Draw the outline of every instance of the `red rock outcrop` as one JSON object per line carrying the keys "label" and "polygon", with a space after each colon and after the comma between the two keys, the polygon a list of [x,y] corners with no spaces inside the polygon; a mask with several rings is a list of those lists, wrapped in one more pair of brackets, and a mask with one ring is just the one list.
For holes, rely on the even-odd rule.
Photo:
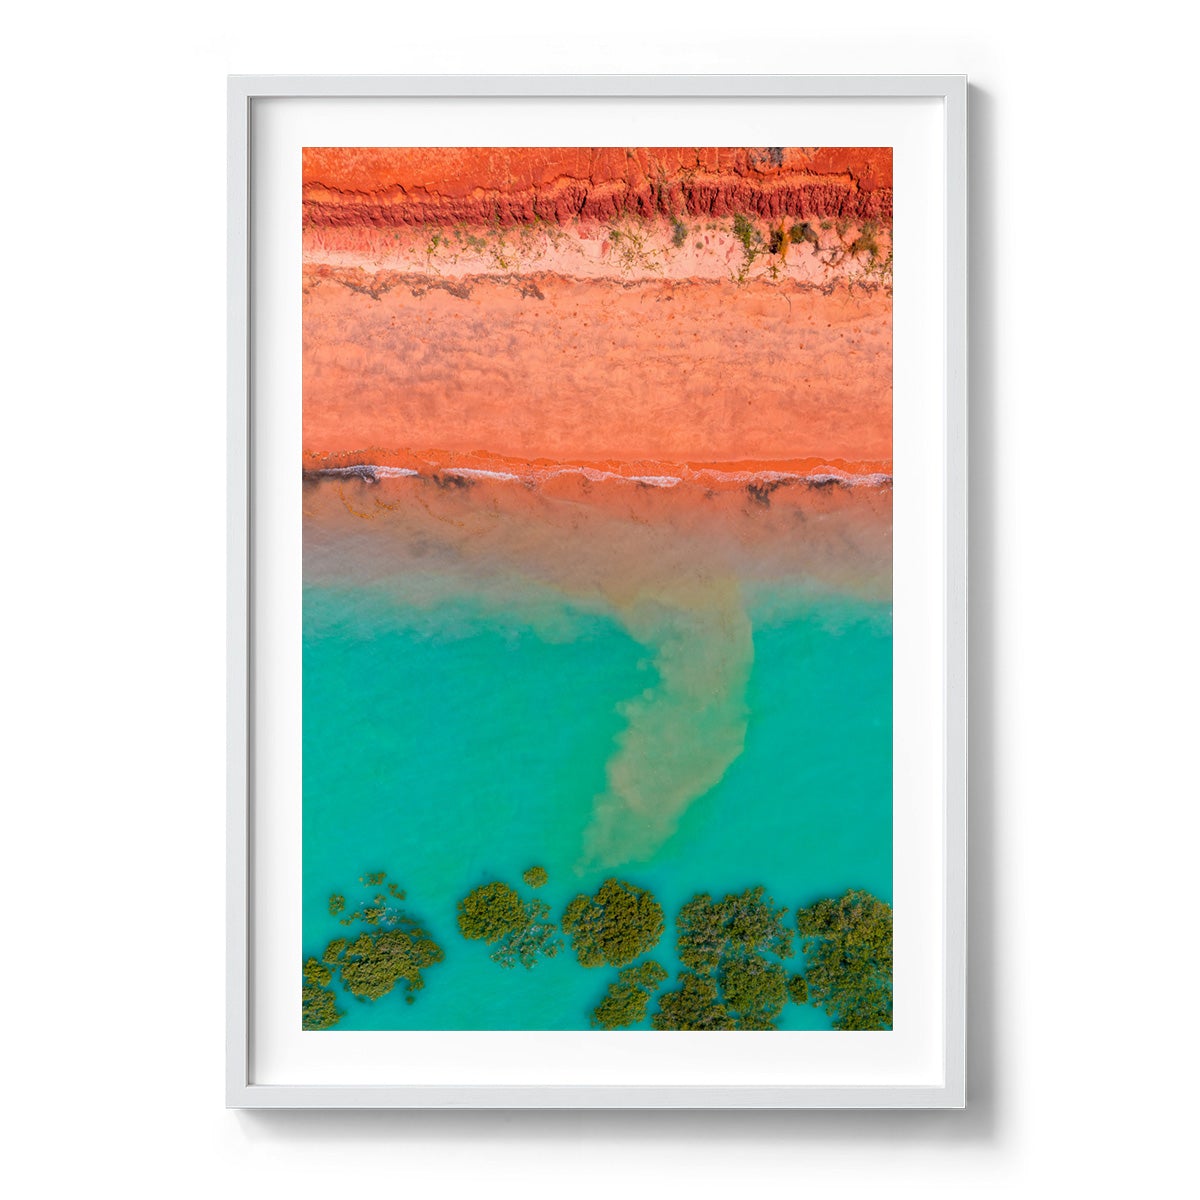
{"label": "red rock outcrop", "polygon": [[595,149],[518,148],[346,149],[307,148],[304,153],[304,212],[307,225],[393,227],[428,223],[515,224],[542,220],[557,223],[575,219],[605,221],[625,216],[730,216],[864,219],[890,221],[892,210],[892,161],[890,148],[776,149],[691,148]]}

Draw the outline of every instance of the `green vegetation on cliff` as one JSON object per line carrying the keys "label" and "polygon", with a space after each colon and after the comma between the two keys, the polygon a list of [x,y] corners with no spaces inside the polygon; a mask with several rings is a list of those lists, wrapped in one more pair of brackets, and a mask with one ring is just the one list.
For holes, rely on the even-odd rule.
{"label": "green vegetation on cliff", "polygon": [[563,931],[571,938],[572,946],[581,965],[591,967],[604,965],[623,966],[649,950],[660,940],[664,926],[663,908],[649,891],[615,878],[609,878],[601,884],[594,896],[578,895],[567,905],[562,922]]}
{"label": "green vegetation on cliff", "polygon": [[820,247],[820,236],[811,226],[809,222],[799,222],[792,225],[788,232],[789,241],[793,244],[799,244],[808,243],[812,245],[814,254]]}
{"label": "green vegetation on cliff", "polygon": [[804,975],[808,1001],[822,1008],[832,1017],[835,1030],[884,1030],[892,1028],[893,923],[891,906],[866,892],[850,890],[838,899],[824,899],[797,914],[802,949],[807,954]]}

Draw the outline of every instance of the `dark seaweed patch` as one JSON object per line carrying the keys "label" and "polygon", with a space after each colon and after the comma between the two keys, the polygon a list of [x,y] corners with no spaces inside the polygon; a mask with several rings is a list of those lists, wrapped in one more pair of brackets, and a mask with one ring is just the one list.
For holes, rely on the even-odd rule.
{"label": "dark seaweed patch", "polygon": [[466,490],[475,486],[475,480],[461,475],[436,473],[429,477],[439,489]]}
{"label": "dark seaweed patch", "polygon": [[375,467],[371,465],[352,465],[344,467],[303,470],[303,479],[306,484],[314,484],[325,478],[335,478],[340,479],[355,478],[367,483],[374,484],[378,483],[379,477]]}
{"label": "dark seaweed patch", "polygon": [[378,302],[383,296],[395,286],[395,281],[378,281],[374,287],[357,284],[343,278],[338,278],[336,281],[355,293],[365,295]]}
{"label": "dark seaweed patch", "polygon": [[419,285],[410,289],[411,295],[415,298],[422,298],[432,290],[442,290],[459,299],[468,299],[471,294],[471,287],[466,282],[455,283],[449,280],[430,280],[423,285]]}
{"label": "dark seaweed patch", "polygon": [[786,481],[782,480],[769,480],[760,482],[752,482],[747,485],[747,492],[752,501],[765,507],[769,507],[771,502],[770,497],[773,492],[784,485]]}

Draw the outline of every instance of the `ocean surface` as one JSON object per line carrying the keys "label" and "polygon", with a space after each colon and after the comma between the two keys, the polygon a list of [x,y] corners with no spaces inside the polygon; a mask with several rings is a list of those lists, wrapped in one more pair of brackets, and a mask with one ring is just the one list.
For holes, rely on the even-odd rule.
{"label": "ocean surface", "polygon": [[[721,895],[761,884],[793,923],[797,907],[858,887],[892,900],[892,659],[890,606],[851,597],[801,593],[783,583],[738,589],[739,626],[692,611],[640,621],[544,594],[484,603],[466,593],[416,608],[384,586],[331,584],[306,583],[304,598],[303,954],[319,956],[329,940],[347,932],[327,910],[330,893],[343,893],[350,909],[377,891],[357,883],[366,872],[383,871],[408,893],[404,906],[443,945],[445,961],[425,971],[426,986],[409,1006],[401,989],[375,1003],[360,1002],[333,983],[346,1014],[338,1029],[583,1030],[617,969],[584,969],[565,943],[558,956],[531,969],[498,967],[484,943],[464,941],[456,928],[455,905],[471,888],[498,878],[549,903],[555,920],[570,899],[614,874],[653,891],[666,912],[665,936],[651,955],[676,975],[674,914],[698,891]],[[690,780],[656,820],[636,820],[613,799],[615,778],[622,795],[649,795],[682,775]],[[780,1029],[829,1028],[824,1012],[788,1003],[778,1022]],[[533,864],[547,868],[550,882],[533,893],[519,878]],[[729,696],[708,696],[700,662]]]}

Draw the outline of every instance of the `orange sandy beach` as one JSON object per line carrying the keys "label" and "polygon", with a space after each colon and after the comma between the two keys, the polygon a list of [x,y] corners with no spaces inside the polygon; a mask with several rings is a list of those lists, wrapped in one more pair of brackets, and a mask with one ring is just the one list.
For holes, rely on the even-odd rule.
{"label": "orange sandy beach", "polygon": [[[414,506],[448,531],[470,525],[470,507],[557,524],[538,504],[566,502],[691,534],[716,522],[749,546],[790,519],[848,522],[880,581],[890,563],[891,461],[891,152],[885,149],[308,149],[304,156],[303,469],[311,485],[326,483],[350,517],[379,516]],[[310,489],[305,509],[331,519],[327,504]],[[823,554],[840,541],[830,530]]]}

